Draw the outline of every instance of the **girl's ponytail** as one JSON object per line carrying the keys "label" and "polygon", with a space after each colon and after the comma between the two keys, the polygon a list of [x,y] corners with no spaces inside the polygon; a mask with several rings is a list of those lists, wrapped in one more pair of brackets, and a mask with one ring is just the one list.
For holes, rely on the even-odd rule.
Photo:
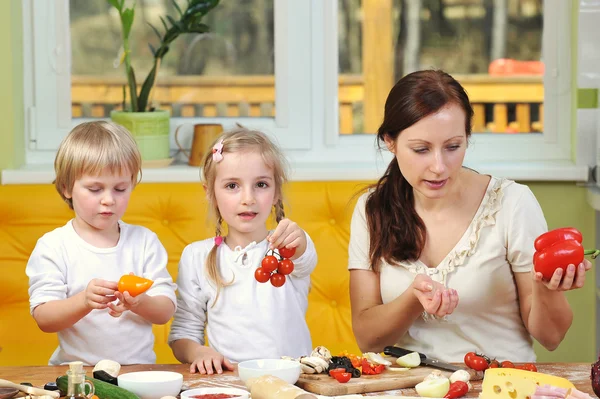
{"label": "girl's ponytail", "polygon": [[208,279],[215,285],[217,292],[212,307],[216,304],[222,288],[231,285],[234,281],[234,279],[226,283],[219,272],[217,255],[218,251],[218,247],[222,244],[221,228],[223,220],[219,214],[217,221],[215,238],[215,242],[207,256],[205,268]]}

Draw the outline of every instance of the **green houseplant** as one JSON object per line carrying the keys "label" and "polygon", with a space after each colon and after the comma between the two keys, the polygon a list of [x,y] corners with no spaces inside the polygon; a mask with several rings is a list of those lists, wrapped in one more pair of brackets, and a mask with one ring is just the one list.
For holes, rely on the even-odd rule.
{"label": "green houseplant", "polygon": [[169,158],[169,112],[154,109],[151,103],[151,96],[159,69],[164,56],[168,53],[170,46],[180,35],[190,33],[204,33],[209,31],[209,27],[201,22],[205,15],[219,4],[219,0],[187,0],[187,5],[184,10],[173,0],[171,0],[178,14],[178,19],[168,16],[160,17],[164,31],[162,32],[154,26],[150,25],[160,41],[156,47],[149,43],[149,47],[153,57],[153,65],[141,86],[138,88],[135,72],[130,60],[130,35],[135,13],[135,1],[131,7],[125,7],[125,0],[108,0],[106,1],[118,11],[122,30],[122,42],[123,54],[121,60],[124,67],[127,80],[127,84],[124,89],[123,111],[111,111],[111,119],[129,129],[135,137],[144,161],[164,160]]}

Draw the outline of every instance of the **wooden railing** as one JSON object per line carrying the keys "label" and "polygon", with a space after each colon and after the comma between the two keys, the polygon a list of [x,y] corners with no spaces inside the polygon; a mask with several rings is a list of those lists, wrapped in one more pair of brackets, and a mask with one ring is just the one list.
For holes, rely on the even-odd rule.
{"label": "wooden railing", "polygon": [[[153,102],[160,104],[160,108],[170,110],[173,116],[190,117],[215,117],[263,116],[270,117],[275,115],[275,89],[273,76],[241,76],[221,77],[183,76],[162,78],[158,81],[152,97]],[[543,85],[541,77],[492,77],[485,75],[465,75],[456,77],[467,90],[475,111],[473,131],[503,133],[534,132],[543,131]],[[120,109],[122,104],[124,79],[74,76],[72,80],[72,117],[107,117],[112,109]],[[341,134],[363,133],[363,114],[365,94],[365,86],[361,75],[342,75],[339,79],[339,102],[340,130]]]}

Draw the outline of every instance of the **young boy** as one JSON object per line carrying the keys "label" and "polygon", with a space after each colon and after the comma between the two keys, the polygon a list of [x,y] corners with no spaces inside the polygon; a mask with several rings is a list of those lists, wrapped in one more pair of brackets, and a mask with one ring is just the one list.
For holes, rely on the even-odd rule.
{"label": "young boy", "polygon": [[[111,359],[123,364],[155,363],[156,357],[153,350],[154,338],[151,325],[168,323],[176,308],[175,285],[166,268],[167,253],[155,234],[146,228],[125,223],[120,220],[126,210],[131,193],[137,182],[141,169],[141,157],[134,140],[126,129],[112,122],[98,121],[81,124],[74,128],[60,145],[55,161],[56,189],[63,199],[75,213],[75,217],[65,225],[46,234],[38,240],[26,267],[29,283],[30,310],[42,332],[58,332],[59,346],[50,358],[49,365],[58,365],[78,360],[92,366],[102,359]],[[117,282],[121,276],[129,273],[153,280],[154,284],[146,293],[133,297],[127,293],[119,293]]]}

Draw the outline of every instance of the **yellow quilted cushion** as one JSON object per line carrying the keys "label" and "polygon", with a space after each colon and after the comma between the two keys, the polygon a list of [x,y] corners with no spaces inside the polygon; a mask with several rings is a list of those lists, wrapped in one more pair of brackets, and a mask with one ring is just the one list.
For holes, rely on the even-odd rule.
{"label": "yellow quilted cushion", "polygon": [[[26,185],[0,186],[0,269],[2,273],[0,292],[3,296],[0,307],[0,365],[45,365],[57,344],[56,335],[41,332],[30,315],[28,304],[28,282],[24,271],[27,260],[38,238],[47,232],[66,223],[72,216],[72,211],[63,203],[52,185]],[[286,215],[306,230],[316,244],[319,261],[313,276],[307,318],[314,345],[326,345],[334,354],[344,350],[359,352],[352,332],[348,289],[347,252],[350,219],[356,199],[354,194],[366,184],[359,182],[292,182],[286,188]],[[134,191],[124,220],[129,223],[142,225],[156,232],[169,254],[168,270],[175,280],[177,275],[177,264],[184,247],[191,242],[213,236],[214,228],[208,217],[207,206],[202,186],[198,183],[151,184],[142,183]],[[156,339],[155,348],[158,363],[177,363],[167,343],[169,325],[153,327]]]}

